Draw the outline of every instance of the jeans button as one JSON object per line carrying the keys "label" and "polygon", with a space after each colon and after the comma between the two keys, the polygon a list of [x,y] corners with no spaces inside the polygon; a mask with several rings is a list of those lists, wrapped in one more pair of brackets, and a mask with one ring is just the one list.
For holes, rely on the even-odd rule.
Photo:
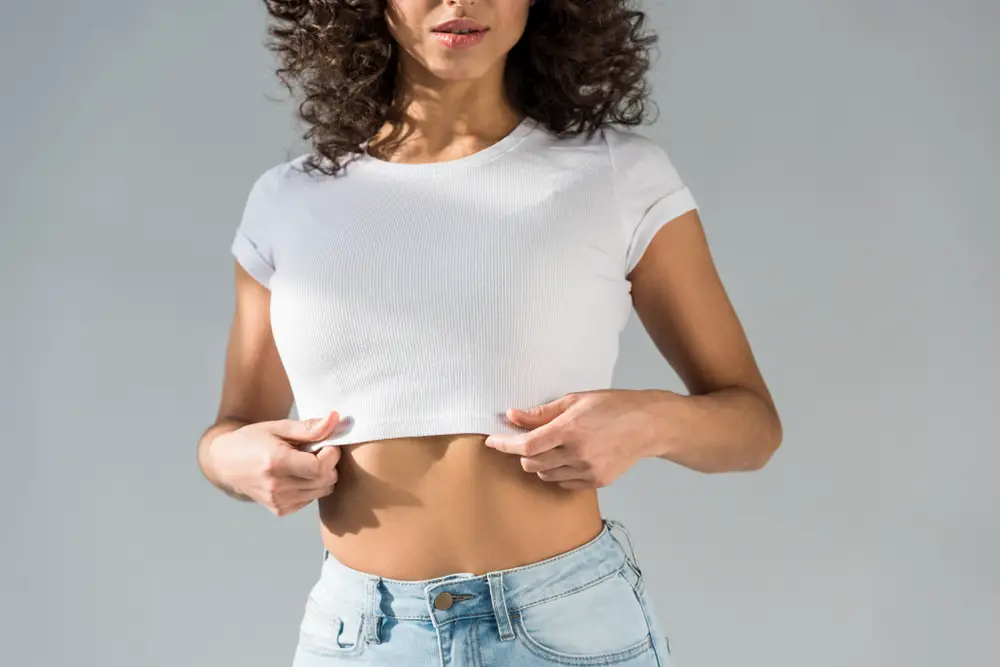
{"label": "jeans button", "polygon": [[453,602],[452,595],[447,592],[441,592],[434,598],[434,607],[440,610],[447,610],[452,606]]}

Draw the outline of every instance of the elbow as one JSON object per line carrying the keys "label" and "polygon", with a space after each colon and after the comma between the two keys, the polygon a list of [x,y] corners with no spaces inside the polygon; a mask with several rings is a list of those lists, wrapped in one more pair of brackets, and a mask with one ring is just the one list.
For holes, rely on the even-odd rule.
{"label": "elbow", "polygon": [[783,430],[780,420],[776,414],[772,412],[772,417],[764,434],[751,448],[751,453],[746,460],[745,471],[755,471],[764,468],[771,460],[781,445],[783,438]]}
{"label": "elbow", "polygon": [[761,470],[770,462],[778,448],[779,444],[772,447],[760,447],[756,449],[754,455],[748,459],[747,464],[742,470],[749,472]]}

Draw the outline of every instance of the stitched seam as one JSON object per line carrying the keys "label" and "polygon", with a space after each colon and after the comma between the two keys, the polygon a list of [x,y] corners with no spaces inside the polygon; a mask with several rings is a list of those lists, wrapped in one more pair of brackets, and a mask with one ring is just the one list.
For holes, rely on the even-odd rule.
{"label": "stitched seam", "polygon": [[[595,579],[563,592],[512,609],[508,609],[508,614],[513,614],[516,610],[528,608],[573,594],[603,582],[620,574],[626,563],[624,563],[616,569]],[[493,613],[465,614],[458,614],[441,623],[442,626],[453,621],[463,619],[482,618],[488,616],[493,616],[497,613],[495,609]],[[390,617],[403,620],[429,620],[429,616],[406,616],[398,615]],[[375,611],[376,615],[387,616],[380,611]]]}
{"label": "stitched seam", "polygon": [[[624,239],[626,256],[631,243],[628,232],[628,228],[626,224],[616,183],[617,171],[617,167],[615,163],[613,151],[607,136],[607,130],[602,135],[608,158],[611,169],[611,175],[610,179],[613,198],[615,202],[621,233]],[[627,256],[622,258],[623,267],[627,266]]]}
{"label": "stitched seam", "polygon": [[474,634],[474,646],[473,661],[474,667],[482,667],[479,633],[479,621],[473,622]]}
{"label": "stitched seam", "polygon": [[[461,620],[489,618],[496,618],[496,612],[486,612],[488,613],[456,615],[438,623],[439,627],[443,627],[447,625]],[[400,617],[406,620],[426,620],[422,618]]]}
{"label": "stitched seam", "polygon": [[576,656],[560,653],[548,648],[531,638],[524,627],[520,614],[512,614],[512,618],[516,618],[516,627],[521,630],[520,634],[523,644],[533,653],[545,659],[569,665],[607,665],[617,663],[629,659],[649,650],[653,647],[651,634],[647,633],[646,637],[629,647],[612,653],[584,656]]}
{"label": "stitched seam", "polygon": [[619,568],[608,573],[596,579],[571,589],[549,597],[526,604],[515,609],[527,609],[540,604],[565,597],[603,582],[618,575],[621,569]]}
{"label": "stitched seam", "polygon": [[[515,577],[519,572],[527,571],[538,567],[542,567],[574,555],[598,542],[604,536],[605,530],[602,530],[599,534],[586,543],[569,551],[535,563],[509,569],[497,571],[498,574],[502,573],[506,576],[512,573]],[[412,586],[417,586],[424,587],[428,585],[428,581],[412,581],[398,580],[385,577],[381,577],[383,582],[389,582],[395,585]],[[488,578],[484,575],[471,579],[460,580],[465,581],[478,580],[488,582]]]}

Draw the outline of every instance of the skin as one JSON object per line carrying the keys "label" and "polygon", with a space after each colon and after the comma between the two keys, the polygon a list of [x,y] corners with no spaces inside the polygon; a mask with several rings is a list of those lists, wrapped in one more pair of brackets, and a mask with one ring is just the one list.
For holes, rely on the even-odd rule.
{"label": "skin", "polygon": [[[688,396],[657,389],[574,392],[543,406],[512,406],[507,418],[531,430],[518,435],[458,434],[385,440],[325,448],[316,455],[299,451],[294,444],[327,438],[340,415],[306,421],[287,419],[294,399],[272,338],[269,316],[270,293],[235,263],[236,305],[227,348],[223,389],[217,419],[199,441],[199,462],[208,480],[234,497],[259,503],[281,517],[317,501],[323,542],[337,559],[356,569],[404,580],[426,579],[456,572],[481,573],[523,565],[565,552],[592,539],[602,527],[596,489],[611,483],[642,458],[664,459],[702,472],[748,471],[762,468],[781,442],[781,424],[742,327],[716,271],[697,211],[688,212],[661,228],[631,275],[633,304],[646,331],[689,390]],[[502,92],[503,57],[523,32],[529,0],[396,0],[387,11],[387,24],[402,48],[398,88],[406,93],[406,141],[390,153],[380,154],[377,137],[368,149],[382,159],[405,162],[428,162],[458,158],[483,149],[509,132],[521,119]],[[429,28],[451,17],[470,16],[491,28],[482,45],[463,51],[449,51],[436,42]],[[514,408],[535,408],[520,414]]]}

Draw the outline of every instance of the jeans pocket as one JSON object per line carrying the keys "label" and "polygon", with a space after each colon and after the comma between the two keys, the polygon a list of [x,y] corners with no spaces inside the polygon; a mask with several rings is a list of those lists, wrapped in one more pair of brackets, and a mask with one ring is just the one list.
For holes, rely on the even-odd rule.
{"label": "jeans pocket", "polygon": [[363,611],[351,605],[340,602],[324,590],[321,581],[309,592],[299,630],[299,642],[297,650],[324,657],[358,655],[363,651],[365,644],[362,634],[363,628]]}
{"label": "jeans pocket", "polygon": [[644,609],[631,583],[619,571],[587,586],[566,594],[510,612],[515,634],[528,650],[547,661],[564,665],[606,665],[629,660],[652,650],[653,643]]}

